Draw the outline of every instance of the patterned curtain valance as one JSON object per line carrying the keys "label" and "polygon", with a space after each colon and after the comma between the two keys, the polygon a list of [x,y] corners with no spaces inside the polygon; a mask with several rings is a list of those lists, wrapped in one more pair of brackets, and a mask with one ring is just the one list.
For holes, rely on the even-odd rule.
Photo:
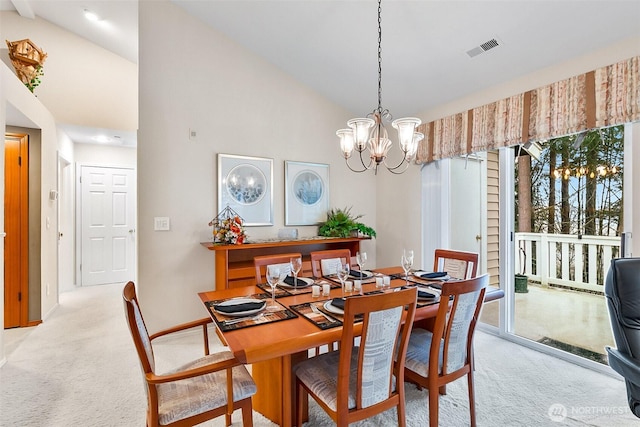
{"label": "patterned curtain valance", "polygon": [[576,76],[521,94],[421,125],[420,130],[425,136],[418,149],[416,163],[426,163],[434,160],[514,145],[529,141],[537,141],[579,132],[598,127],[609,126],[640,120],[640,57],[635,57]]}

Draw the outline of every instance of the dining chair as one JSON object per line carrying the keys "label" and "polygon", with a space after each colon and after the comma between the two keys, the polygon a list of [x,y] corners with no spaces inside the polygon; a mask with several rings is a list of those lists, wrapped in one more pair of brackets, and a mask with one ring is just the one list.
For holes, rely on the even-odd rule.
{"label": "dining chair", "polygon": [[[231,415],[234,410],[242,409],[243,426],[252,427],[252,396],[257,392],[257,387],[248,371],[233,355],[230,351],[223,351],[213,354],[209,354],[207,325],[212,322],[211,318],[205,318],[180,325],[149,335],[138,303],[134,282],[128,282],[125,286],[123,292],[126,319],[136,348],[143,374],[147,399],[147,426],[191,426],[225,414],[226,426],[231,425]],[[155,338],[201,326],[203,331],[205,356],[162,374],[156,374],[152,342]]]}
{"label": "dining chair", "polygon": [[434,255],[434,263],[433,272],[447,272],[450,277],[458,279],[467,279],[477,277],[478,260],[479,256],[478,253],[452,250],[442,249],[436,249]]}
{"label": "dining chair", "polygon": [[[332,274],[332,260],[339,260],[343,262],[349,262],[350,267],[354,265],[351,257],[351,253],[349,249],[334,249],[330,250],[314,251],[310,253],[312,272],[313,276],[318,278],[327,275]],[[323,269],[323,263],[325,264]]]}
{"label": "dining chair", "polygon": [[[397,409],[398,426],[405,426],[404,359],[416,309],[417,288],[372,295],[356,296],[347,298],[344,305],[343,329],[341,338],[340,351],[325,353],[302,362],[295,366],[297,394],[297,425],[302,426],[303,410],[309,395],[329,414],[337,426],[346,426],[350,423],[365,419],[394,407]],[[361,325],[359,346],[355,346],[356,338]],[[357,321],[362,315],[362,322]]]}
{"label": "dining chair", "polygon": [[605,282],[604,289],[614,340],[617,348],[605,346],[610,367],[624,378],[629,408],[636,417],[640,417],[640,258],[620,258],[612,260]]}
{"label": "dining chair", "polygon": [[261,284],[266,283],[266,271],[269,265],[286,265],[285,267],[290,269],[289,263],[291,258],[302,258],[301,253],[286,253],[284,254],[280,254],[256,256],[253,260],[255,269],[255,276],[256,284]]}
{"label": "dining chair", "polygon": [[405,365],[405,380],[428,389],[429,421],[431,427],[438,427],[438,412],[439,396],[446,384],[467,375],[470,415],[470,423],[472,427],[476,425],[473,377],[473,337],[484,299],[484,295],[489,282],[489,276],[485,274],[479,277],[459,281],[443,283],[438,310],[432,332],[421,328],[414,328],[410,336]]}

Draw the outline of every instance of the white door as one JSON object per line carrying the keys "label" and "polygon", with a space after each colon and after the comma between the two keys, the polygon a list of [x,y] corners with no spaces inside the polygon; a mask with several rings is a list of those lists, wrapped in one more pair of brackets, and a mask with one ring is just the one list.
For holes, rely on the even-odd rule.
{"label": "white door", "polygon": [[58,192],[57,196],[58,216],[58,292],[64,292],[73,290],[75,286],[73,272],[74,263],[73,246],[73,199],[72,195],[73,181],[72,167],[70,162],[59,155],[58,168]]}
{"label": "white door", "polygon": [[451,159],[451,179],[450,183],[451,199],[451,213],[452,219],[450,231],[450,249],[479,253],[478,274],[482,274],[483,268],[485,229],[483,222],[486,211],[485,201],[486,187],[486,176],[483,172],[484,163],[482,158],[469,155],[469,159],[457,158]]}
{"label": "white door", "polygon": [[81,274],[83,286],[122,282],[134,280],[135,268],[135,202],[136,198],[135,171],[131,169],[126,169],[90,166],[82,166],[80,183],[81,187],[81,228],[82,232],[81,243]]}

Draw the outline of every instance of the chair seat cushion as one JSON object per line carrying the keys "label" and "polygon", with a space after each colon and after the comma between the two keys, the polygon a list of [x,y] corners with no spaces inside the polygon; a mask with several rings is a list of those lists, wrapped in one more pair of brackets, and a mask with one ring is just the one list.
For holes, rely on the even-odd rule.
{"label": "chair seat cushion", "polygon": [[[327,405],[333,412],[337,411],[337,380],[340,352],[338,351],[333,351],[312,358],[298,364],[295,372],[299,380],[306,385],[308,389]],[[351,366],[349,383],[348,410],[356,408],[356,395],[357,373],[359,347],[354,347],[351,358]],[[395,391],[395,376],[392,383],[392,391]]]}
{"label": "chair seat cushion", "polygon": [[[405,368],[406,368],[424,377],[428,377],[429,357],[431,343],[433,336],[431,332],[420,328],[416,328],[411,331],[410,339],[407,350],[405,362]],[[442,372],[443,356],[443,342],[441,342],[439,354],[438,371]]]}
{"label": "chair seat cushion", "polygon": [[[157,385],[159,421],[162,426],[204,412],[227,405],[226,369],[214,373],[178,381]],[[244,366],[237,366],[232,369],[233,383],[233,401],[236,402],[252,396],[256,393],[257,388],[250,374]],[[225,351],[206,356],[184,365],[167,373],[168,374],[191,369],[226,360],[233,359],[233,354],[228,351]]]}

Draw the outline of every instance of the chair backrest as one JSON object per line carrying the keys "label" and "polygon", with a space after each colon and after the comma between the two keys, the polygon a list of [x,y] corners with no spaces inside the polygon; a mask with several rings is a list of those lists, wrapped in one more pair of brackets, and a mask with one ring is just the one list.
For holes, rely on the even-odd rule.
{"label": "chair backrest", "polygon": [[429,376],[450,374],[463,368],[472,362],[472,344],[475,327],[479,318],[486,290],[489,283],[489,276],[485,274],[479,277],[459,281],[443,283],[441,293],[439,307],[435,321],[430,351],[430,360],[439,360],[438,366],[429,363]]}
{"label": "chair backrest", "polygon": [[336,249],[332,250],[314,251],[310,253],[312,271],[313,277],[320,277],[335,273],[334,268],[337,270],[337,261],[332,261],[338,259],[342,262],[349,262],[350,266],[352,265],[351,253],[349,249]]}
{"label": "chair backrest", "polygon": [[[343,329],[340,350],[337,403],[338,411],[348,411],[349,377],[351,358],[354,348],[354,331],[357,327],[356,316],[362,316],[362,332],[359,346],[356,391],[356,409],[367,408],[390,398],[398,393],[396,387],[402,387],[404,382],[404,366],[407,347],[416,309],[417,289],[412,288],[406,290],[370,295],[350,297],[345,302]],[[407,306],[407,308],[403,326],[403,315]]]}
{"label": "chair backrest", "polygon": [[[605,282],[604,289],[614,340],[619,353],[613,354],[611,350],[607,349],[609,356],[609,363],[612,368],[625,377],[626,386],[629,406],[635,415],[640,417],[640,379],[637,372],[640,368],[640,258],[621,258],[612,260]],[[624,365],[635,365],[631,370]],[[614,360],[618,356],[621,360]]]}
{"label": "chair backrest", "polygon": [[269,266],[278,265],[287,269],[290,271],[290,258],[302,258],[301,253],[286,253],[284,254],[265,255],[254,257],[255,279],[257,284],[266,283],[266,271]]}
{"label": "chair backrest", "polygon": [[143,372],[150,373],[154,371],[155,365],[153,350],[149,336],[138,302],[134,283],[130,281],[125,286],[123,290],[123,297],[125,312],[125,316],[133,339]]}
{"label": "chair backrest", "polygon": [[436,249],[434,255],[434,264],[433,271],[447,272],[452,278],[461,279],[467,279],[477,277],[478,257],[478,253],[441,249]]}

